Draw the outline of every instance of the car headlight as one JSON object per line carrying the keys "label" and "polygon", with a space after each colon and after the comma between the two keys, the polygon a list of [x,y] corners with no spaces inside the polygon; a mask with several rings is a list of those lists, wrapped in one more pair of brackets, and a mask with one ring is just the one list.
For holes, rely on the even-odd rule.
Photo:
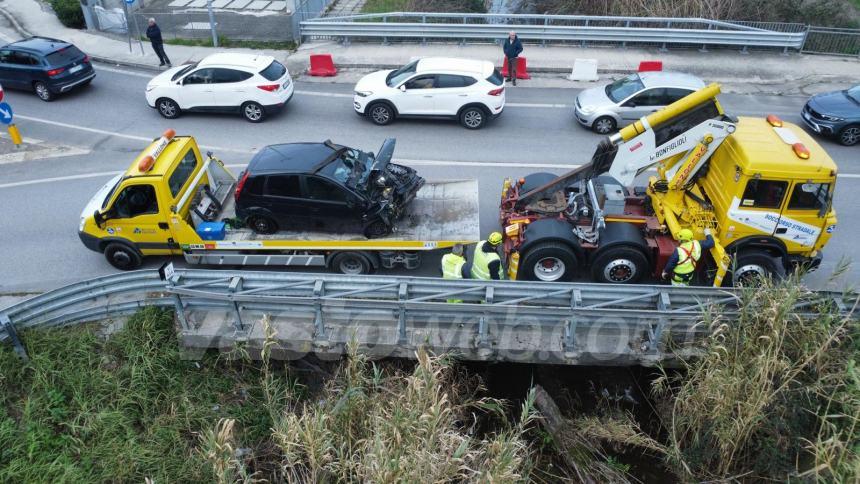
{"label": "car headlight", "polygon": [[844,121],[844,118],[825,114],[821,114],[821,118],[825,120],[837,122],[842,121]]}
{"label": "car headlight", "polygon": [[595,108],[590,106],[581,106],[580,105],[579,110],[581,114],[588,115],[592,114],[595,110]]}
{"label": "car headlight", "polygon": [[372,93],[372,91],[355,91],[355,95],[361,97],[367,97],[371,95]]}
{"label": "car headlight", "polygon": [[153,90],[157,86],[153,85],[147,85],[146,88],[146,92],[149,92]]}
{"label": "car headlight", "polygon": [[79,228],[79,232],[82,232],[84,229],[86,222],[86,218],[84,217],[80,217]]}

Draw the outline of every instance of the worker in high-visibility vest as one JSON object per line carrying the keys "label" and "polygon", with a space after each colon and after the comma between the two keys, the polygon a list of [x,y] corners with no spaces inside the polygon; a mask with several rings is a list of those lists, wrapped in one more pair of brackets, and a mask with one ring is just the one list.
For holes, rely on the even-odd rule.
{"label": "worker in high-visibility vest", "polygon": [[[464,256],[464,247],[460,244],[455,244],[452,248],[451,252],[443,256],[441,262],[442,277],[445,279],[459,279],[468,278],[468,272],[466,272],[466,259]],[[463,303],[462,299],[448,299],[447,303]]]}
{"label": "worker in high-visibility vest", "polygon": [[694,239],[694,233],[689,229],[683,229],[678,232],[679,245],[670,257],[662,273],[663,280],[671,274],[671,284],[674,286],[688,286],[692,280],[695,272],[696,266],[701,257],[702,251],[713,248],[715,244],[710,228],[705,228],[704,232],[706,236],[706,240],[700,242]]}
{"label": "worker in high-visibility vest", "polygon": [[487,239],[478,243],[475,249],[471,266],[471,276],[473,279],[486,280],[503,280],[505,276],[504,268],[498,250],[503,240],[501,232],[494,232],[489,235]]}

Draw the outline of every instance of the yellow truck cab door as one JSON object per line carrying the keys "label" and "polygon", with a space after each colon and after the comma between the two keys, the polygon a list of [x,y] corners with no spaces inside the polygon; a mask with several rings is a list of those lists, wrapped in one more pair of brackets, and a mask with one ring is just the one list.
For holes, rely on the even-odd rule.
{"label": "yellow truck cab door", "polygon": [[108,238],[123,239],[129,241],[144,255],[166,255],[171,253],[169,241],[173,239],[165,215],[161,212],[167,210],[159,202],[158,192],[154,184],[141,181],[125,185],[114,197],[105,213],[107,217],[104,223],[104,229]]}
{"label": "yellow truck cab door", "polygon": [[749,178],[740,198],[735,197],[729,210],[729,218],[748,227],[745,229],[738,227],[735,237],[740,238],[753,235],[779,235],[777,231],[783,204],[789,187],[789,182],[782,180],[772,180],[756,178]]}
{"label": "yellow truck cab door", "polygon": [[[813,250],[822,233],[822,228],[826,223],[826,218],[830,208],[832,185],[829,180],[823,180],[817,181],[808,180],[793,182],[789,194],[788,201],[779,221],[775,234],[779,238],[785,242],[789,251]],[[825,233],[829,239],[829,233],[825,228]]]}

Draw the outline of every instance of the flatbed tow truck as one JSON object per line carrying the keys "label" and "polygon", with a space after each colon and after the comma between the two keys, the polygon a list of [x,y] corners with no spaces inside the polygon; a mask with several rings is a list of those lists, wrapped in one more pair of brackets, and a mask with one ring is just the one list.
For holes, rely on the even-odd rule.
{"label": "flatbed tow truck", "polygon": [[[837,225],[832,205],[838,167],[821,146],[801,128],[771,115],[764,119],[747,117],[736,119],[726,115],[718,101],[719,85],[712,84],[620,130],[600,143],[591,161],[561,176],[539,172],[518,180],[506,179],[503,186],[500,216],[505,235],[504,250],[511,280],[571,281],[581,272],[589,273],[596,282],[636,283],[646,276],[658,277],[676,246],[680,230],[691,229],[699,241],[705,238],[705,229],[711,229],[716,244],[700,265],[696,283],[703,284],[743,283],[760,276],[778,278],[798,267],[813,269],[821,262],[822,252]],[[649,170],[657,171],[643,187],[633,186],[635,179]]]}
{"label": "flatbed tow truck", "polygon": [[[411,270],[420,266],[420,252],[451,247],[457,243],[469,244],[479,240],[478,189],[476,180],[429,181],[419,191],[389,237],[367,239],[364,235],[305,231],[282,231],[268,235],[258,234],[236,222],[234,193],[238,179],[210,152],[203,157],[195,140],[192,136],[177,136],[169,129],[163,136],[153,141],[134,161],[124,173],[111,179],[94,195],[80,216],[79,235],[85,246],[104,255],[109,263],[118,269],[129,270],[139,267],[146,256],[182,255],[188,263],[221,266],[282,266],[323,267],[346,274],[365,274],[379,268],[402,266]],[[219,229],[207,234],[213,223]]]}

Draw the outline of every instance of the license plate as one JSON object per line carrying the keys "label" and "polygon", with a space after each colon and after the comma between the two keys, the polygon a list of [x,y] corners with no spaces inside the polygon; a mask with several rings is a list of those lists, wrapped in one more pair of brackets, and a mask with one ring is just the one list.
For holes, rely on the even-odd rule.
{"label": "license plate", "polygon": [[283,86],[284,89],[288,88],[291,82],[288,78],[284,83]]}
{"label": "license plate", "polygon": [[80,71],[83,69],[83,65],[78,65],[69,69],[69,73],[75,73]]}

